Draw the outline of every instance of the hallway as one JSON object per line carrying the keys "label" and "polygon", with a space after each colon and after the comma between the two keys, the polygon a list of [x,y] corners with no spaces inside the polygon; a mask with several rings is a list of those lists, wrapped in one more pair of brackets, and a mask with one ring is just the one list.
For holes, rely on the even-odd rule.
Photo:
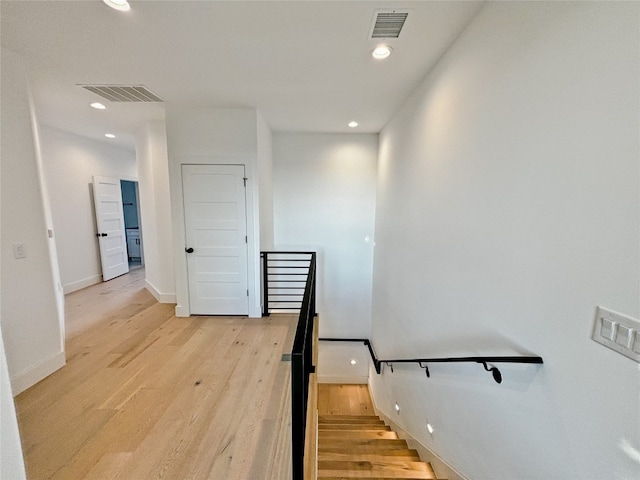
{"label": "hallway", "polygon": [[174,304],[160,304],[143,288],[144,272],[141,268],[121,278],[68,295],[67,366],[16,397],[16,407],[29,479],[132,478],[214,478],[223,479],[288,478],[290,467],[290,412],[289,363],[281,361],[283,353],[290,351],[295,318],[291,316],[273,316],[268,319],[249,319],[245,317],[174,317]]}

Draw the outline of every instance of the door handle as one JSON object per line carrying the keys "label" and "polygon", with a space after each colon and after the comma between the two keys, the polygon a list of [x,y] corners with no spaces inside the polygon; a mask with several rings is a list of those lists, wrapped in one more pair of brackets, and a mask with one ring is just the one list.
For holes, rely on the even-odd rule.
{"label": "door handle", "polygon": [[109,235],[106,233],[97,233],[96,236],[99,237],[105,237]]}
{"label": "door handle", "polygon": [[194,251],[194,249],[190,247],[189,248],[185,248],[185,252],[188,253],[193,253]]}

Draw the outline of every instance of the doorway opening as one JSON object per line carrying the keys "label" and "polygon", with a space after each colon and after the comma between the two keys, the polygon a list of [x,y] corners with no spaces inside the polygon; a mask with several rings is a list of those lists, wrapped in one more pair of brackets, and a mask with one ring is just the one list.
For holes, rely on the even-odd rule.
{"label": "doorway opening", "polygon": [[143,258],[142,238],[140,232],[140,222],[138,182],[136,181],[121,180],[122,203],[123,207],[125,229],[128,261],[130,269],[141,267],[144,263]]}

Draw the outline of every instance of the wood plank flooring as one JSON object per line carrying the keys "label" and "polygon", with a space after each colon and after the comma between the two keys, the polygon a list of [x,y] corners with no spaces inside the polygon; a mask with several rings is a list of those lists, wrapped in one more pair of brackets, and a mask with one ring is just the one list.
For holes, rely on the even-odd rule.
{"label": "wood plank flooring", "polygon": [[318,384],[318,415],[373,415],[375,414],[368,387],[367,385],[349,384]]}
{"label": "wood plank flooring", "polygon": [[73,327],[67,329],[67,366],[18,396],[16,405],[29,479],[208,479],[290,479],[290,363],[281,361],[282,354],[290,351],[296,317],[292,315],[274,315],[267,319],[249,319],[245,317],[174,317],[174,305],[160,304],[142,287],[143,277],[134,275],[70,294],[67,298],[67,316]]}

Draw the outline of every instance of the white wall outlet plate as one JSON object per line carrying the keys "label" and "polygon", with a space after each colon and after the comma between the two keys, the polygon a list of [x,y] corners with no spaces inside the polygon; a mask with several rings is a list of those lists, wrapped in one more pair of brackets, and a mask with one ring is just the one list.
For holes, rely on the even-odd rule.
{"label": "white wall outlet plate", "polygon": [[598,306],[592,337],[593,340],[639,363],[640,363],[640,321],[626,315]]}

